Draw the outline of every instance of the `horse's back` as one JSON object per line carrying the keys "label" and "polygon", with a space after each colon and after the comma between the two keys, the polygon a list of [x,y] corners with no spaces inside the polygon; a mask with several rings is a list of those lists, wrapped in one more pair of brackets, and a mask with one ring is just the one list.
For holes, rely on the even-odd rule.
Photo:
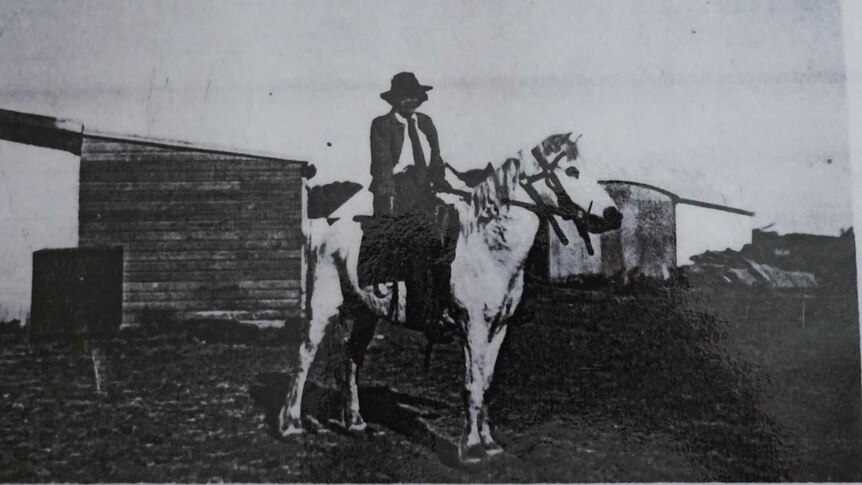
{"label": "horse's back", "polygon": [[309,187],[307,197],[307,216],[310,219],[323,218],[329,218],[333,212],[340,207],[357,193],[363,189],[361,184],[351,181],[338,181],[312,187]]}
{"label": "horse's back", "polygon": [[329,220],[336,219],[340,220],[345,219],[352,219],[356,216],[371,216],[373,213],[373,195],[367,190],[363,188],[355,193],[328,216]]}

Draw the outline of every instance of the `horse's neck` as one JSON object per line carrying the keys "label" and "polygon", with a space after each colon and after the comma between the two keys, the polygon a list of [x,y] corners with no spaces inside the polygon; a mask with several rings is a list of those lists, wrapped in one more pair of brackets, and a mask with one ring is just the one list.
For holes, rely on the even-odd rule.
{"label": "horse's neck", "polygon": [[[533,244],[539,227],[540,220],[536,214],[522,207],[512,205],[504,208],[499,219],[488,222],[483,229],[466,235],[467,240],[474,239],[474,241],[467,241],[469,246],[476,248],[476,243],[487,248],[489,252],[496,255],[502,261],[508,263],[515,262],[514,268],[521,268]],[[524,152],[520,152],[518,157],[521,161],[521,173],[538,173],[541,169],[535,159],[529,155],[524,156]],[[509,198],[514,201],[530,204],[534,202],[520,184],[516,184],[514,190],[509,194]]]}
{"label": "horse's neck", "polygon": [[[519,263],[523,262],[533,245],[540,223],[539,217],[533,212],[525,208],[510,204],[505,210],[501,223],[508,239],[511,243],[513,255],[517,255]],[[529,204],[535,203],[518,182],[508,197],[513,201]],[[530,156],[525,157],[521,156],[522,172],[534,173],[539,171],[538,163]]]}
{"label": "horse's neck", "polygon": [[[534,242],[539,225],[539,218],[531,211],[514,205],[505,208],[498,218],[485,224],[483,228],[464,235],[463,247],[469,248],[469,252],[478,251],[489,254],[492,260],[496,261],[504,267],[510,267],[513,272],[517,271],[521,268]],[[519,194],[510,194],[514,200],[520,200]],[[517,192],[524,192],[519,186]]]}

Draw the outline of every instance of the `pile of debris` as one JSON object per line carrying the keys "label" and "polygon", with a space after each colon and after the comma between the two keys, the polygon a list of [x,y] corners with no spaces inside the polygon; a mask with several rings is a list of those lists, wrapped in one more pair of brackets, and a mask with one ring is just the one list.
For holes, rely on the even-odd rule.
{"label": "pile of debris", "polygon": [[693,264],[685,268],[690,279],[713,283],[721,283],[778,288],[807,288],[855,285],[855,246],[853,229],[849,228],[838,237],[806,234],[780,234],[754,229],[751,242],[738,251],[728,250],[717,252],[709,251],[691,258]]}

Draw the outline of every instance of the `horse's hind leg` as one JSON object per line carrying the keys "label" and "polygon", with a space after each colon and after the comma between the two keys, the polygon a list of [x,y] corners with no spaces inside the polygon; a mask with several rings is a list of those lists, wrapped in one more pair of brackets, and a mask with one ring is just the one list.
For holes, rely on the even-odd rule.
{"label": "horse's hind leg", "polygon": [[367,426],[360,413],[357,379],[358,373],[364,362],[365,352],[375,333],[376,317],[366,312],[360,312],[358,316],[352,318],[344,342],[345,357],[344,378],[342,391],[343,399],[343,422],[346,429],[356,432],[364,430]]}
{"label": "horse's hind leg", "polygon": [[299,355],[297,373],[294,379],[292,387],[287,397],[279,416],[279,432],[285,436],[302,432],[301,415],[301,407],[304,388],[309,371],[313,362],[320,343],[330,322],[330,318],[325,319],[315,319],[310,322],[309,334],[299,350]]}
{"label": "horse's hind leg", "polygon": [[342,302],[342,297],[337,274],[333,271],[318,265],[319,273],[315,279],[314,291],[311,297],[311,309],[312,315],[305,340],[299,350],[298,367],[294,381],[285,403],[279,415],[279,432],[284,436],[302,432],[301,415],[301,407],[303,392],[307,377],[320,343],[324,336],[326,329],[332,321],[336,319]]}

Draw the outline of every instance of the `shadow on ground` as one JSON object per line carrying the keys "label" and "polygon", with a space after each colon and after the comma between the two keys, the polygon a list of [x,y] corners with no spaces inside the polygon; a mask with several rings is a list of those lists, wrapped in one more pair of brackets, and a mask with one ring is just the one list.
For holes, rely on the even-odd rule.
{"label": "shadow on ground", "polygon": [[[448,466],[458,466],[457,449],[454,441],[433,427],[428,421],[438,418],[446,405],[435,400],[402,393],[385,386],[360,386],[359,391],[359,401],[363,417],[367,422],[383,426],[402,435],[414,443],[433,451]],[[272,435],[277,439],[281,438],[278,429],[278,417],[292,382],[292,377],[283,373],[260,373],[249,387],[249,392],[254,402],[264,410],[266,422]],[[324,426],[343,432],[341,425],[342,394],[339,390],[323,386],[313,381],[307,381],[303,401],[303,416],[313,418],[312,426]]]}

